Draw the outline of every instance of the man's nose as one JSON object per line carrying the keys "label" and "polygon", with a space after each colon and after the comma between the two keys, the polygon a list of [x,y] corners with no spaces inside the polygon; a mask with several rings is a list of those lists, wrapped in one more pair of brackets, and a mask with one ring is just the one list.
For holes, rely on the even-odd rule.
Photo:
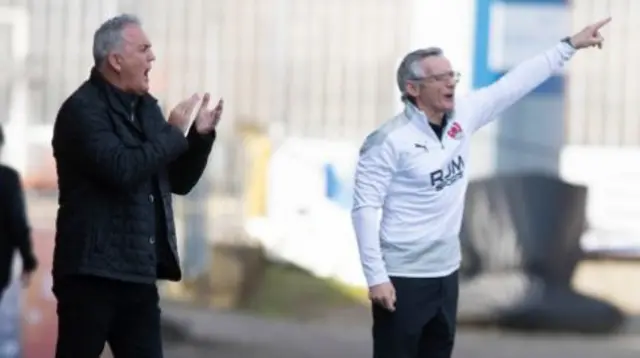
{"label": "man's nose", "polygon": [[155,54],[151,51],[149,52],[148,61],[151,62],[152,62],[156,60],[156,58]]}

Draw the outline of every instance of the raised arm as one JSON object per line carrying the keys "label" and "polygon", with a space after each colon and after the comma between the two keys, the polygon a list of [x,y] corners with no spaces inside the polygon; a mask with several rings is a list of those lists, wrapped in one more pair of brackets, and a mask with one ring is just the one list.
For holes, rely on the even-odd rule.
{"label": "raised arm", "polygon": [[374,133],[367,138],[361,149],[355,175],[354,200],[352,211],[352,220],[357,240],[362,267],[369,287],[384,283],[389,281],[380,247],[378,211],[383,205],[395,168],[395,155],[392,147],[384,134]]}
{"label": "raised arm", "polygon": [[188,150],[177,158],[177,159],[169,164],[168,171],[170,182],[172,192],[179,195],[185,195],[190,192],[200,179],[206,167],[208,160],[216,135],[215,131],[204,135],[197,132],[195,125],[192,125],[187,136],[188,146]]}
{"label": "raised arm", "polygon": [[187,137],[189,144],[189,148],[187,152],[183,154],[169,166],[169,175],[172,192],[181,195],[185,195],[190,192],[200,179],[205,169],[216,135],[216,127],[220,121],[223,111],[223,100],[221,98],[213,109],[208,108],[211,97],[209,93],[205,93],[200,107],[197,113],[196,118],[189,131]]}
{"label": "raised arm", "polygon": [[604,39],[598,31],[612,19],[608,18],[589,26],[570,38],[566,39],[544,52],[518,65],[493,84],[473,92],[461,100],[462,110],[473,111],[471,127],[475,131],[494,119],[499,114],[529,93],[562,68],[566,64],[578,49],[595,46],[601,48]]}
{"label": "raised arm", "polygon": [[561,42],[552,48],[518,65],[493,84],[473,92],[461,100],[463,106],[472,108],[476,111],[472,125],[474,131],[488,123],[506,109],[532,91],[557,71],[562,68],[576,51],[568,42]]}

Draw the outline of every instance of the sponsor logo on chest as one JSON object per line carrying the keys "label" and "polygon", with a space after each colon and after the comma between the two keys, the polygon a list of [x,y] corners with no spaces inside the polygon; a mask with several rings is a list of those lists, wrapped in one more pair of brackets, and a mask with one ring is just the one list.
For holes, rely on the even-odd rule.
{"label": "sponsor logo on chest", "polygon": [[455,182],[464,177],[464,173],[465,165],[464,161],[461,155],[459,155],[452,160],[442,169],[435,170],[430,173],[430,182],[436,191],[440,191],[454,184]]}

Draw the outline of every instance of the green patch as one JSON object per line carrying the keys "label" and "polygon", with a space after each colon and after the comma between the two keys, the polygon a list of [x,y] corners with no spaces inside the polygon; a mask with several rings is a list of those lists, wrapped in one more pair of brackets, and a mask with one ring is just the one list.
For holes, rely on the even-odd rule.
{"label": "green patch", "polygon": [[261,248],[248,246],[228,244],[219,244],[212,248],[211,268],[208,272],[196,278],[185,280],[179,283],[168,283],[163,286],[163,296],[168,299],[177,300],[200,306],[228,310],[237,310],[256,315],[294,320],[344,324],[359,323],[363,319],[369,319],[370,314],[368,306],[367,291],[361,288],[348,286],[335,280],[319,278],[307,271],[292,265],[272,262],[267,259]]}
{"label": "green patch", "polygon": [[353,287],[339,283],[333,280],[319,278],[308,272],[295,266],[275,263],[268,263],[265,268],[265,272],[261,284],[248,301],[244,309],[255,314],[274,317],[285,317],[303,320],[311,320],[327,316],[335,312],[352,311],[362,311],[367,301],[367,294],[365,289]]}

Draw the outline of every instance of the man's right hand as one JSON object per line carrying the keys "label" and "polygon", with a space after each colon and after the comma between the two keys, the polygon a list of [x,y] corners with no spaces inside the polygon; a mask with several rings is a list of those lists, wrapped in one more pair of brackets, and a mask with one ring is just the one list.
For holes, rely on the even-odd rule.
{"label": "man's right hand", "polygon": [[391,282],[385,282],[380,284],[369,287],[369,297],[373,304],[377,304],[383,307],[392,312],[395,311],[396,295],[395,288]]}
{"label": "man's right hand", "polygon": [[197,94],[193,94],[191,97],[180,102],[169,114],[168,123],[180,129],[183,133],[187,132],[190,122],[192,114],[200,98]]}

